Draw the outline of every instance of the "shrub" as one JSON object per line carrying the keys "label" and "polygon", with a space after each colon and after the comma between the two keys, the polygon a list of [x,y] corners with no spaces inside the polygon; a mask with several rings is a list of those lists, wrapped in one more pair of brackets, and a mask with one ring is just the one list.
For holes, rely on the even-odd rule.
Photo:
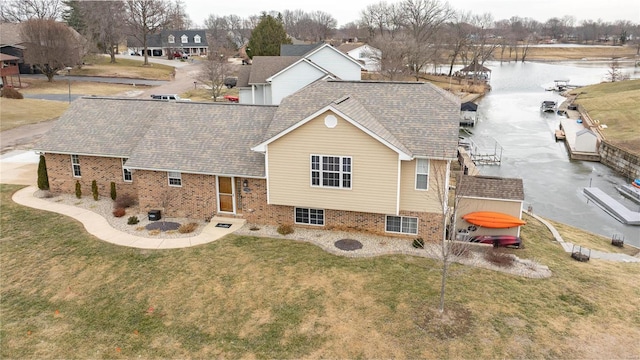
{"label": "shrub", "polygon": [[126,213],[126,212],[124,208],[118,207],[113,210],[113,212],[112,212],[115,217],[123,217]]}
{"label": "shrub", "polygon": [[139,220],[137,216],[132,216],[128,218],[127,224],[130,225],[134,225],[139,223]]}
{"label": "shrub", "polygon": [[111,182],[110,185],[110,195],[112,200],[115,201],[117,196],[116,190],[116,186],[115,182]]}
{"label": "shrub", "polygon": [[512,266],[516,259],[510,254],[509,254],[493,248],[486,251],[484,258],[489,262],[494,265],[501,267],[508,267]]}
{"label": "shrub", "polygon": [[417,237],[419,238],[414,239],[412,245],[415,248],[424,248],[424,241],[421,237]]}
{"label": "shrub", "polygon": [[294,232],[293,226],[289,224],[283,224],[279,226],[278,225],[277,232],[282,235],[286,235],[290,234]]}
{"label": "shrub", "polygon": [[449,244],[450,248],[450,254],[451,254],[458,257],[467,258],[471,255],[468,244],[457,242],[453,242]]}
{"label": "shrub", "polygon": [[23,95],[19,92],[13,88],[9,87],[6,87],[2,89],[1,94],[2,97],[14,99],[23,99]]}
{"label": "shrub", "polygon": [[121,194],[123,195],[116,197],[114,208],[127,208],[133,206],[136,202],[135,198],[128,194]]}
{"label": "shrub", "polygon": [[42,190],[49,190],[49,186],[48,175],[46,167],[46,161],[44,155],[40,155],[38,169],[38,175],[37,184],[39,189]]}
{"label": "shrub", "polygon": [[82,196],[81,185],[79,181],[80,180],[77,180],[75,186],[75,194],[78,199],[80,199]]}
{"label": "shrub", "polygon": [[181,233],[190,233],[194,231],[198,226],[198,224],[194,222],[190,222],[190,223],[183,224],[178,228],[178,232]]}
{"label": "shrub", "polygon": [[91,185],[93,198],[96,202],[97,200],[98,202],[99,196],[98,188],[96,180],[93,180]]}

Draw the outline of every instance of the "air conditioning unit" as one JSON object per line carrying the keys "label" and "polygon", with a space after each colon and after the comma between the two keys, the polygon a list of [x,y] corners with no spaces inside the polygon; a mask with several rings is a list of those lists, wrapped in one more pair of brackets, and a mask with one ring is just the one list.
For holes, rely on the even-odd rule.
{"label": "air conditioning unit", "polygon": [[161,210],[150,210],[148,213],[148,220],[151,221],[157,221],[161,219]]}

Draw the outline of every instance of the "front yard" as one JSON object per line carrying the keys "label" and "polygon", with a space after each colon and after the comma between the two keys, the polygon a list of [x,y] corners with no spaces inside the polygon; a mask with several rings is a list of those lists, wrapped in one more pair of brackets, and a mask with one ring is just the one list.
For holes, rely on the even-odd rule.
{"label": "front yard", "polygon": [[9,198],[19,186],[0,185],[0,265],[1,296],[0,357],[7,358],[403,358],[627,358],[637,356],[640,331],[640,266],[594,260],[587,263],[576,263],[555,243],[542,225],[530,220],[523,230],[526,249],[509,251],[549,266],[553,272],[551,279],[528,279],[488,270],[453,265],[448,284],[447,307],[456,311],[458,321],[445,332],[425,325],[439,294],[439,262],[407,256],[385,256],[367,259],[338,257],[309,244],[295,241],[232,235],[210,244],[186,249],[159,251],[125,248],[105,243],[87,234],[79,223],[63,216],[15,205]]}

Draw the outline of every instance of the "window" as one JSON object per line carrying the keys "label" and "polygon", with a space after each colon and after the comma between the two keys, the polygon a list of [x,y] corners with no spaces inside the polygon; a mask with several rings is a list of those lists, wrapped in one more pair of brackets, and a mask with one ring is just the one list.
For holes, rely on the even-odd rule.
{"label": "window", "polygon": [[181,43],[187,43],[188,41],[188,36],[186,35],[182,35],[181,38]]}
{"label": "window", "polygon": [[416,189],[421,190],[428,190],[429,161],[428,159],[417,159],[416,166]]}
{"label": "window", "polygon": [[352,185],[352,158],[350,157],[329,156],[319,155],[311,155],[311,185],[321,187],[347,188],[350,189]]}
{"label": "window", "polygon": [[179,172],[168,172],[168,180],[169,186],[172,186],[181,187],[181,173]]}
{"label": "window", "polygon": [[129,159],[123,158],[122,160],[122,164],[123,178],[125,182],[132,182],[132,174],[131,170],[125,168],[124,166],[126,162]]}
{"label": "window", "polygon": [[81,177],[81,172],[80,167],[79,156],[77,155],[71,155],[72,168],[73,176],[76,177]]}
{"label": "window", "polygon": [[201,43],[201,37],[199,35],[195,35],[194,38],[194,43]]}
{"label": "window", "polygon": [[168,38],[168,43],[173,43],[171,44],[175,43],[175,36],[173,35],[169,35]]}
{"label": "window", "polygon": [[317,209],[303,208],[295,208],[295,223],[298,224],[319,225],[320,226],[324,225],[324,210]]}
{"label": "window", "polygon": [[418,219],[414,217],[388,216],[386,218],[386,231],[389,232],[408,234],[414,234],[414,235],[418,233],[417,229],[417,225]]}

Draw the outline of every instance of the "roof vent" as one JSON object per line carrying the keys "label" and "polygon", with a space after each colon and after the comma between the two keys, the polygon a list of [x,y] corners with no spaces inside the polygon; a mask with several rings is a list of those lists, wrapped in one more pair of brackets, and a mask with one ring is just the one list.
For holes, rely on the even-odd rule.
{"label": "roof vent", "polygon": [[340,98],[334,101],[335,104],[340,104],[345,101],[349,99],[350,97],[350,95],[346,95],[346,96]]}

